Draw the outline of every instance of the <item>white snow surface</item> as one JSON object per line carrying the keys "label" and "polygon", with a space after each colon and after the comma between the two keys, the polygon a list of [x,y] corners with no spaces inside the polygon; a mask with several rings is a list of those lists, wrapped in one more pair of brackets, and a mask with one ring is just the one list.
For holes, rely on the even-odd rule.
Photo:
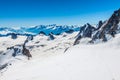
{"label": "white snow surface", "polygon": [[[36,46],[30,51],[33,56],[31,60],[26,60],[24,59],[20,60],[16,60],[12,65],[8,67],[7,71],[6,71],[0,75],[0,80],[120,80],[120,48],[120,34],[116,35],[116,37],[112,39],[105,43],[95,44],[86,44],[86,40],[84,45],[84,41],[78,45],[74,46],[72,46],[76,33],[73,34],[64,34],[60,36],[56,36],[55,35],[56,39],[52,41],[48,41],[46,36],[42,36],[40,35],[35,37],[35,39],[27,44],[27,46]],[[68,48],[66,47],[70,47],[65,53],[64,52],[65,48]],[[39,45],[46,45],[43,47],[35,47]],[[13,45],[12,43],[10,44],[5,43],[4,45]],[[19,41],[19,37],[18,40],[21,44],[21,40],[25,40],[23,38],[20,40]],[[67,36],[63,38],[63,35],[67,35]],[[37,41],[37,45],[36,43]]]}

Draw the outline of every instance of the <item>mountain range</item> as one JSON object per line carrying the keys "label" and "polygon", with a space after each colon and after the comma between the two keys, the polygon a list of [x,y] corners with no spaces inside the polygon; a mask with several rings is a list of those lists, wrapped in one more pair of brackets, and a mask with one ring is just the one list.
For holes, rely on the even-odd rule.
{"label": "mountain range", "polygon": [[42,32],[46,35],[50,35],[48,34],[53,33],[55,35],[62,34],[63,32],[70,33],[74,32],[75,31],[79,31],[80,30],[80,26],[76,26],[70,25],[72,26],[64,25],[59,25],[54,24],[50,25],[41,25],[33,27],[28,28],[26,27],[14,28],[2,27],[0,28],[0,32],[1,38],[3,36],[7,36],[12,33],[19,35],[36,35]]}
{"label": "mountain range", "polygon": [[33,27],[28,28],[24,27],[18,28],[8,28],[6,27],[0,28],[0,47],[1,45],[0,52],[0,73],[4,75],[0,75],[0,79],[3,80],[57,80],[88,80],[119,80],[120,78],[120,68],[119,70],[120,65],[119,63],[120,59],[119,48],[120,40],[119,42],[120,36],[120,9],[119,9],[115,11],[114,12],[108,20],[104,21],[99,21],[97,25],[95,26],[88,23],[82,26],[78,26],[58,25],[55,24],[51,25],[41,25]]}

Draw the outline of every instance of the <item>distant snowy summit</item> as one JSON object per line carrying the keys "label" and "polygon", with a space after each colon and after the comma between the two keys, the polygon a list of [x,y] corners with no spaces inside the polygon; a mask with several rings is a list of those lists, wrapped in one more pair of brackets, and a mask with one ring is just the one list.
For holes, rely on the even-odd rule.
{"label": "distant snowy summit", "polygon": [[52,37],[52,35],[59,35],[63,33],[72,33],[78,31],[79,31],[79,34],[75,37],[77,38],[75,42],[75,44],[79,43],[79,40],[83,38],[91,38],[91,41],[89,42],[93,43],[99,41],[97,40],[107,41],[110,37],[114,37],[115,35],[116,34],[120,32],[120,24],[119,26],[120,18],[120,9],[115,11],[114,12],[110,18],[108,20],[104,21],[99,21],[97,25],[94,26],[89,23],[86,24],[82,26],[68,25],[58,25],[54,24],[50,25],[40,25],[33,27],[27,27],[15,28],[1,27],[0,30],[0,37],[7,36],[11,36],[11,38],[16,39],[18,35],[29,36],[35,36],[40,34],[44,34],[44,35]]}
{"label": "distant snowy summit", "polygon": [[[20,57],[24,55],[25,56],[29,59],[33,56],[33,57],[37,57],[37,55],[44,55],[44,54],[48,55],[52,55],[60,53],[64,53],[68,51],[69,48],[81,43],[94,44],[102,42],[107,42],[107,41],[116,37],[116,34],[120,35],[120,9],[118,10],[116,10],[108,20],[104,21],[99,21],[99,23],[95,26],[92,25],[88,23],[83,26],[71,26],[65,25],[63,26],[54,24],[52,25],[41,25],[29,28],[20,28],[16,29],[10,28],[0,28],[0,36],[1,34],[0,40],[1,38],[0,43],[1,48],[0,51],[0,70],[4,69],[5,67],[9,65],[9,62],[11,65],[11,61],[15,61],[12,59],[19,59],[17,58],[18,56]],[[79,32],[76,32],[77,31]],[[3,37],[4,36],[6,37]],[[12,37],[9,37],[10,36]]]}
{"label": "distant snowy summit", "polygon": [[64,25],[59,25],[54,24],[50,25],[39,25],[34,27],[26,28],[28,27],[15,28],[1,27],[0,30],[0,37],[4,36],[8,36],[13,34],[20,35],[27,35],[25,36],[32,35],[36,35],[42,33],[46,34],[44,35],[49,35],[51,33],[55,35],[58,35],[65,32],[67,33],[71,33],[75,31],[79,31],[80,30],[80,26],[76,26],[70,25],[72,26]]}

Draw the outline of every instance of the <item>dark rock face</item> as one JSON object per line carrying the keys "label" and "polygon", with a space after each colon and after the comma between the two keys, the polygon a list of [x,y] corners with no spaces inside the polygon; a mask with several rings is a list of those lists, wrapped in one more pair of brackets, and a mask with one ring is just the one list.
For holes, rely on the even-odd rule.
{"label": "dark rock face", "polygon": [[74,45],[75,45],[79,44],[81,37],[82,39],[81,35],[79,35],[74,42],[73,46]]}
{"label": "dark rock face", "polygon": [[23,49],[22,52],[24,56],[25,54],[28,58],[29,61],[30,57],[32,57],[32,55],[31,55],[29,50],[24,46],[23,45]]}
{"label": "dark rock face", "polygon": [[31,35],[27,37],[28,42],[29,41],[34,39],[33,35]]}
{"label": "dark rock face", "polygon": [[82,38],[87,38],[85,37],[91,38],[92,36],[93,31],[95,31],[97,29],[95,28],[91,25],[88,23],[86,24],[82,27],[81,27],[80,31],[77,36],[76,41],[75,39],[74,45],[79,44],[79,40]]}
{"label": "dark rock face", "polygon": [[22,46],[20,45],[15,45],[17,46],[8,47],[7,50],[13,50],[12,56],[14,57],[18,55],[22,52]]}
{"label": "dark rock face", "polygon": [[[28,61],[30,58],[31,56],[32,58],[32,56],[29,51],[25,46],[19,45],[14,45],[16,46],[9,47],[7,48],[7,52],[2,54],[2,56],[16,57],[16,56],[20,55],[24,55],[28,57]],[[12,64],[9,62],[7,62],[3,64],[0,64],[0,70],[4,69],[5,68],[10,65]],[[9,52],[10,52],[10,53],[9,54]],[[6,59],[7,59],[7,58],[6,57]]]}
{"label": "dark rock face", "polygon": [[39,34],[46,35],[46,33],[42,31],[41,30]]}
{"label": "dark rock face", "polygon": [[120,9],[116,11],[115,10],[113,14],[108,21],[105,22],[97,32],[92,39],[92,41],[96,40],[97,39],[102,39],[103,41],[107,41],[106,38],[107,33],[108,34],[112,36],[113,37],[115,37],[115,35],[118,29],[118,25],[120,21]]}
{"label": "dark rock face", "polygon": [[31,35],[29,36],[27,36],[26,40],[25,40],[23,45],[25,46],[27,42],[28,43],[30,41],[31,41],[35,38]]}
{"label": "dark rock face", "polygon": [[17,34],[13,33],[11,33],[11,38],[13,39],[17,39]]}
{"label": "dark rock face", "polygon": [[23,54],[24,55],[28,57],[28,59],[31,59],[29,58],[33,56],[31,55],[29,50],[24,46],[26,45],[21,46],[23,45],[15,45],[17,46],[8,47],[7,50],[13,50],[12,56],[15,57],[15,56]]}
{"label": "dark rock face", "polygon": [[26,44],[31,40],[33,40],[33,35],[32,37],[30,36],[28,37],[27,38],[24,43],[22,47],[23,47],[22,52],[22,54],[28,57],[28,61],[30,58],[31,57],[33,56],[31,55],[29,50],[26,48]]}
{"label": "dark rock face", "polygon": [[49,39],[52,40],[56,39],[55,38],[51,32],[49,35]]}
{"label": "dark rock face", "polygon": [[7,67],[8,65],[8,63],[7,63],[3,65],[0,65],[0,70],[1,70]]}
{"label": "dark rock face", "polygon": [[99,22],[96,28],[87,23],[87,24],[82,27],[81,28],[79,34],[78,34],[76,39],[74,43],[74,45],[78,44],[80,39],[82,38],[86,38],[87,37],[93,39],[89,42],[91,43],[95,43],[94,42],[99,39],[100,40],[105,41],[103,42],[107,41],[107,37],[105,36],[110,35],[113,37],[115,37],[115,34],[117,34],[117,32],[120,32],[120,29],[117,28],[119,28],[118,25],[120,21],[120,9],[116,11],[114,11],[114,12],[110,18],[108,20],[104,22],[100,21]]}
{"label": "dark rock face", "polygon": [[100,20],[97,26],[96,30],[99,30],[104,23],[101,21]]}
{"label": "dark rock face", "polygon": [[71,29],[67,31],[65,31],[65,32],[70,34],[74,32],[75,31]]}

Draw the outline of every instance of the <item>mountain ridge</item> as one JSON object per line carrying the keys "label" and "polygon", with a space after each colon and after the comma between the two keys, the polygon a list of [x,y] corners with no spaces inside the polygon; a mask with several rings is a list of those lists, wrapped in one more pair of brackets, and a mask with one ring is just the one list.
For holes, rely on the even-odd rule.
{"label": "mountain ridge", "polygon": [[[103,22],[101,21],[99,21],[98,25],[95,27],[91,25],[88,23],[80,27],[78,26],[70,26],[64,25],[66,26],[58,26],[54,24],[55,25],[47,25],[47,27],[43,25],[37,26],[30,28],[22,28],[21,30],[23,29],[25,32],[26,30],[29,32],[35,32],[38,34],[36,35],[24,34],[8,33],[7,36],[10,36],[11,34],[11,38],[9,37],[0,37],[1,39],[1,44],[0,42],[1,48],[5,48],[4,49],[0,51],[0,70],[2,70],[5,65],[11,63],[10,63],[11,59],[16,59],[16,57],[25,55],[24,56],[28,57],[28,59],[36,57],[34,56],[36,53],[36,56],[43,55],[54,55],[60,53],[67,53],[65,52],[70,50],[67,50],[71,47],[73,47],[78,44],[94,44],[98,42],[98,43],[102,42],[106,42],[110,39],[111,39],[115,38],[116,34],[119,34],[120,32],[120,24],[119,26],[120,20],[120,9],[116,11],[112,14],[112,15],[108,20]],[[8,30],[14,31],[13,29],[7,28],[1,28],[0,30]],[[83,43],[82,40],[82,39],[84,39]],[[18,29],[17,29],[18,31],[20,30]],[[41,54],[38,53],[40,52]],[[23,36],[24,35],[26,36]],[[39,52],[36,52],[37,51]],[[49,53],[51,54],[48,54]]]}
{"label": "mountain ridge", "polygon": [[8,34],[15,33],[13,34],[22,35],[34,35],[32,36],[37,35],[41,32],[44,32],[46,36],[47,35],[48,35],[52,32],[54,35],[61,34],[64,32],[68,32],[69,34],[69,31],[79,31],[80,27],[81,26],[78,26],[74,25],[76,26],[70,25],[72,26],[64,25],[59,25],[53,24],[51,25],[40,25],[33,27],[28,28],[24,27],[20,27],[19,29],[10,28],[6,27],[1,27],[0,30],[0,34],[1,38],[3,36],[8,36]]}

